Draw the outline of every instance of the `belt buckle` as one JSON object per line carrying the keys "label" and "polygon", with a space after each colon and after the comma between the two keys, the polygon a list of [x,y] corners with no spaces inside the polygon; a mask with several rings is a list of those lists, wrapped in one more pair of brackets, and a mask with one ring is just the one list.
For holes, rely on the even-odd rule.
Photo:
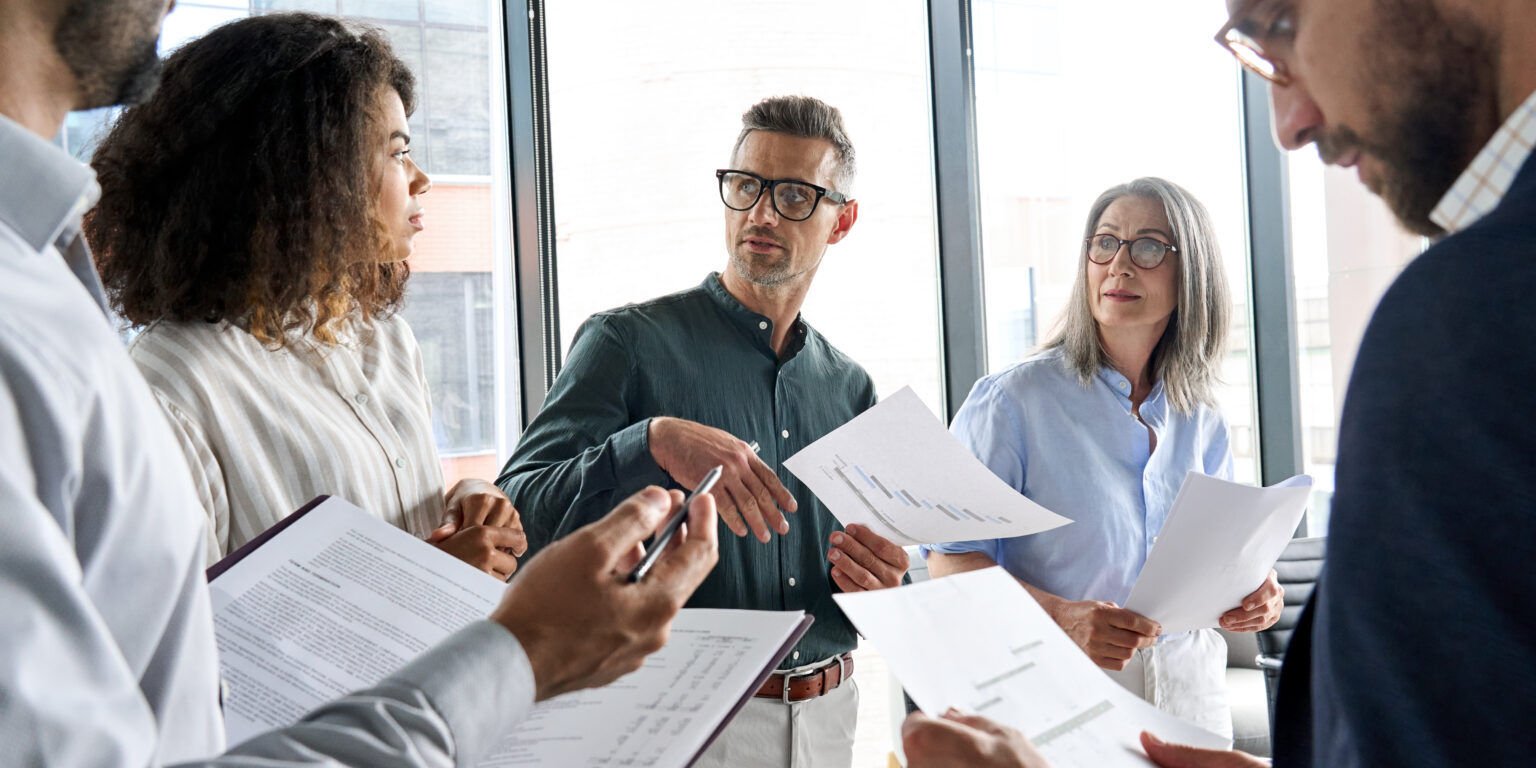
{"label": "belt buckle", "polygon": [[805,678],[824,673],[826,667],[824,666],[798,673],[783,673],[783,685],[781,693],[781,701],[786,705],[793,703],[790,698],[791,682],[793,679]]}

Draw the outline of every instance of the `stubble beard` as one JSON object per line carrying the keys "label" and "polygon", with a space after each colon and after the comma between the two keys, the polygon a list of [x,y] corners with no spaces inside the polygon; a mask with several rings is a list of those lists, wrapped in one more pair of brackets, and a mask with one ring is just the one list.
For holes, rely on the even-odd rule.
{"label": "stubble beard", "polygon": [[152,94],[159,80],[161,65],[157,52],[160,23],[166,4],[161,0],[70,0],[54,34],[54,47],[75,78],[78,90],[76,110],[141,103]]}
{"label": "stubble beard", "polygon": [[1490,34],[1470,18],[1441,14],[1426,0],[1376,0],[1377,26],[1367,36],[1371,71],[1364,73],[1368,85],[1376,87],[1369,138],[1341,125],[1318,139],[1318,151],[1327,161],[1355,147],[1380,161],[1383,169],[1373,189],[1408,231],[1427,236],[1443,235],[1443,229],[1429,218],[1432,211],[1498,126],[1496,84],[1497,45]]}
{"label": "stubble beard", "polygon": [[747,251],[745,245],[741,245],[732,252],[731,264],[738,277],[752,284],[767,287],[774,287],[782,285],[797,277],[798,273],[791,273],[791,259],[786,251],[777,260],[769,261]]}

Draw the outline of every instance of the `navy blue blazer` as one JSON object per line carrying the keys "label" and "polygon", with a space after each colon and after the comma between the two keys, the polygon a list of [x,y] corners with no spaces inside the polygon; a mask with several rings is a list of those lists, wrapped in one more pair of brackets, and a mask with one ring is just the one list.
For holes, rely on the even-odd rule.
{"label": "navy blue blazer", "polygon": [[1410,264],[1382,298],[1362,341],[1343,408],[1328,554],[1320,582],[1292,642],[1280,683],[1275,750],[1277,767],[1536,765],[1536,421],[1525,409],[1536,409],[1536,158],[1525,163],[1500,206],[1465,231],[1444,239]]}

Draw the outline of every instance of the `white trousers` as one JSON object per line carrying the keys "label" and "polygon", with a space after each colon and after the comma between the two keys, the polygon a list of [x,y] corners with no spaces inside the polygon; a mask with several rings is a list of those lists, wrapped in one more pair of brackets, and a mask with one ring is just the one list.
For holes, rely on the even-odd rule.
{"label": "white trousers", "polygon": [[849,768],[852,762],[859,696],[856,682],[851,679],[826,695],[786,705],[780,700],[752,698],[694,765],[698,768]]}
{"label": "white trousers", "polygon": [[1232,721],[1226,693],[1226,642],[1215,629],[1203,629],[1167,639],[1149,648],[1138,649],[1123,671],[1104,671],[1123,687],[1165,712],[1231,740],[1232,736]]}

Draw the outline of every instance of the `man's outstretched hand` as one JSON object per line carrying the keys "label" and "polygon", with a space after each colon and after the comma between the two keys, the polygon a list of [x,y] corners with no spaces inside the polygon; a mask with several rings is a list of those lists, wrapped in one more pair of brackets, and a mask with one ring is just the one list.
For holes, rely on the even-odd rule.
{"label": "man's outstretched hand", "polygon": [[694,489],[712,467],[719,465],[723,468],[722,476],[711,492],[723,521],[736,536],[741,537],[751,534],[766,544],[773,532],[783,535],[789,531],[789,524],[782,512],[796,512],[796,502],[774,473],[745,442],[722,430],[682,419],[656,416],[649,424],[647,433],[651,452],[659,467],[685,488]]}

